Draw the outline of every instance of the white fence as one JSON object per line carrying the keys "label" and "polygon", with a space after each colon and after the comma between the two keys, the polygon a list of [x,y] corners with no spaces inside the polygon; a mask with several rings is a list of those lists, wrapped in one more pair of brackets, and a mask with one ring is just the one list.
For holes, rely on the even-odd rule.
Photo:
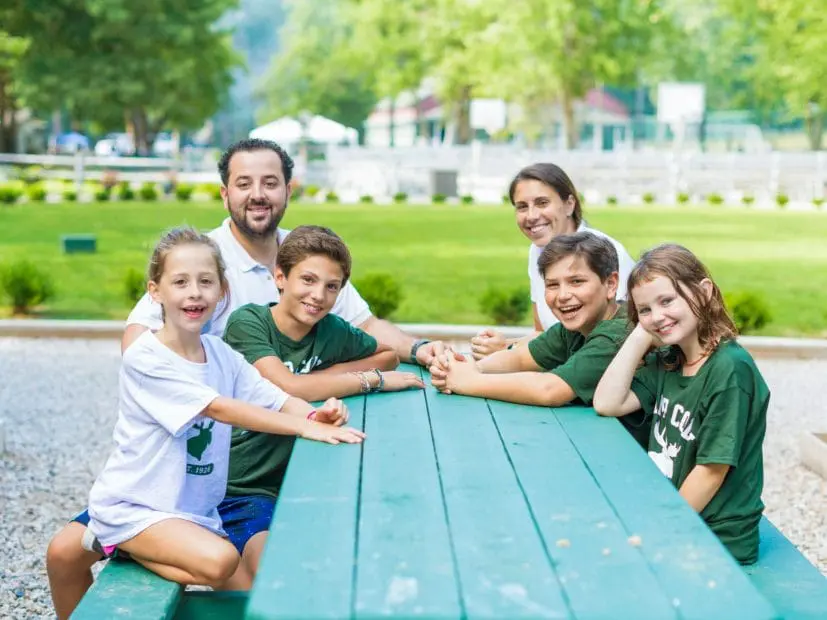
{"label": "white fence", "polygon": [[[391,148],[375,147],[328,147],[323,160],[296,163],[296,177],[304,184],[312,183],[335,191],[344,200],[355,200],[366,194],[381,199],[403,191],[412,198],[427,197],[434,193],[434,171],[448,171],[456,174],[458,195],[471,194],[479,202],[500,202],[510,180],[519,169],[534,162],[551,161],[565,169],[589,201],[601,201],[612,195],[622,202],[635,202],[645,193],[652,193],[659,202],[672,202],[679,191],[697,197],[717,193],[733,201],[746,194],[753,196],[757,203],[773,201],[776,195],[784,193],[793,201],[807,201],[827,194],[827,152],[750,154],[742,153],[679,153],[659,151],[616,151],[612,152],[542,151],[516,148],[511,145],[473,145],[468,146]],[[100,157],[77,155],[0,155],[0,178],[5,165],[45,165],[44,176],[74,180],[99,179],[106,170],[117,170],[120,179],[129,181],[166,180],[170,170],[175,170],[179,182],[218,182],[215,159],[200,154],[181,159]]]}

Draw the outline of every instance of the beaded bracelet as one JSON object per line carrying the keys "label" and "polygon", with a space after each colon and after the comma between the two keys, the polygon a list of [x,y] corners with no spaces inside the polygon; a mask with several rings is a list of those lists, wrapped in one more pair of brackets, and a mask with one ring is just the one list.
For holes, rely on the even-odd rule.
{"label": "beaded bracelet", "polygon": [[353,372],[349,373],[358,377],[360,382],[360,393],[370,393],[371,389],[366,373],[362,372]]}
{"label": "beaded bracelet", "polygon": [[378,377],[379,381],[376,387],[372,388],[371,392],[377,392],[381,391],[384,386],[384,377],[381,371],[377,368],[373,368],[370,372],[375,372]]}

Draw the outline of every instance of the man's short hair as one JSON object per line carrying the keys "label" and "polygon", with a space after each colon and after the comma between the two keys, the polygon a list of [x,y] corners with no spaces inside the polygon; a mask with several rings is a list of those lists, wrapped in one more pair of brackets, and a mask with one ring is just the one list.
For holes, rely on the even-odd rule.
{"label": "man's short hair", "polygon": [[292,159],[280,145],[273,141],[253,138],[248,138],[239,141],[229,146],[222,155],[218,163],[218,169],[222,184],[226,187],[229,181],[229,171],[231,159],[236,153],[243,152],[251,152],[263,150],[269,150],[276,153],[280,157],[285,184],[289,184],[292,178],[292,172],[294,167],[294,163]]}

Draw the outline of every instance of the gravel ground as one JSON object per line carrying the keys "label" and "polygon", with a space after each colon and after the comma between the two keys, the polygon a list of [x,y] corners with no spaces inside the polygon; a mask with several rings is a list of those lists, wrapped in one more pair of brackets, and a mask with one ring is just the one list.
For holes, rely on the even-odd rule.
{"label": "gravel ground", "polygon": [[[0,422],[5,427],[6,451],[0,457],[0,512],[4,536],[0,540],[0,618],[53,618],[45,573],[44,556],[49,539],[73,513],[85,505],[88,491],[111,447],[111,432],[116,412],[119,346],[113,341],[30,339],[0,339]],[[814,389],[817,378],[827,376],[827,361],[763,359],[758,362],[773,393],[765,445],[766,479],[764,497],[769,518],[827,575],[827,482],[798,463],[797,435],[804,430],[827,430],[827,417],[823,390]]]}

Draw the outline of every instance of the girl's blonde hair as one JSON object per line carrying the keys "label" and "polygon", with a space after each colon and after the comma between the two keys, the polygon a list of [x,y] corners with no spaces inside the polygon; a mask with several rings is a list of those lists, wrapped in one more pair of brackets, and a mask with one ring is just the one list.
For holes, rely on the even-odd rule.
{"label": "girl's blonde hair", "polygon": [[[148,281],[159,283],[164,272],[166,260],[174,248],[186,245],[204,245],[211,251],[212,256],[215,261],[221,289],[225,298],[230,293],[225,272],[225,265],[219,248],[215,241],[205,234],[201,233],[190,227],[178,227],[170,230],[163,235],[157,243],[152,253],[148,268]],[[226,308],[230,304],[224,304]]]}
{"label": "girl's blonde hair", "polygon": [[[737,336],[737,329],[725,306],[722,293],[713,280],[708,270],[694,254],[684,247],[676,244],[662,244],[651,249],[644,253],[631,272],[628,281],[628,315],[631,325],[638,324],[639,317],[632,293],[633,288],[644,282],[648,282],[659,276],[669,279],[676,291],[687,303],[698,320],[698,340],[704,352],[711,352],[722,340],[733,339]],[[706,278],[712,283],[712,294],[707,297],[701,285]],[[683,353],[677,350],[679,364],[684,363]]]}

